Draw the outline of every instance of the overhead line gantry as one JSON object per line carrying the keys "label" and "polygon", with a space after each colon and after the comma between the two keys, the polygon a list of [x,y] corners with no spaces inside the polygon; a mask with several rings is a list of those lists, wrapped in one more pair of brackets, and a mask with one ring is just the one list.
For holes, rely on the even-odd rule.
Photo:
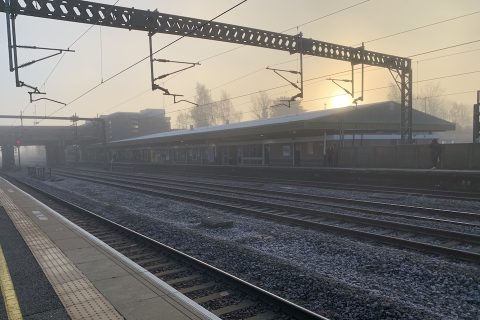
{"label": "overhead line gantry", "polygon": [[218,22],[151,11],[110,5],[87,1],[49,0],[0,0],[0,12],[7,12],[7,19],[11,19],[21,15],[89,24],[132,30],[144,31],[150,34],[160,33],[239,44],[288,52],[292,54],[302,54],[349,62],[353,65],[363,64],[385,68],[390,71],[400,91],[401,103],[401,117],[399,127],[403,143],[412,143],[412,64],[410,59],[402,57],[366,50],[362,47],[350,47],[307,38],[299,35],[291,35]]}

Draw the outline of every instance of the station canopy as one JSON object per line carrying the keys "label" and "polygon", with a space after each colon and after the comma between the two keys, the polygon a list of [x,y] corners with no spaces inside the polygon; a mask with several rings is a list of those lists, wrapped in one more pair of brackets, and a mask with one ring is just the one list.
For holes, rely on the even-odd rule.
{"label": "station canopy", "polygon": [[[244,141],[299,137],[321,136],[325,133],[330,134],[337,134],[342,131],[346,133],[398,133],[400,129],[401,104],[389,101],[377,103],[318,111],[301,113],[296,115],[292,115],[234,123],[223,125],[171,131],[148,135],[111,142],[111,146],[172,144],[195,143],[209,143],[231,141]],[[438,132],[455,130],[455,124],[414,109],[413,114],[413,132]]]}

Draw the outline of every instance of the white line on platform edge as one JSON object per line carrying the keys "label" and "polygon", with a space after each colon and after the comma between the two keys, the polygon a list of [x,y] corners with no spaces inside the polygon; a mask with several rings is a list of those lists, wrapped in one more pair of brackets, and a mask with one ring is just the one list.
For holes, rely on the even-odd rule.
{"label": "white line on platform edge", "polygon": [[[69,220],[53,209],[38,200],[23,190],[18,188],[18,190],[43,207],[61,221],[79,233],[86,238],[100,247],[111,255],[117,257],[130,268],[136,271],[143,276],[146,280],[154,285],[166,290],[167,291],[166,296],[174,297],[184,304],[189,306],[201,316],[209,320],[221,320],[221,319],[186,296],[149,272],[149,271],[134,262],[122,254],[95,237]],[[2,178],[4,180],[8,183],[11,184],[10,182]]]}

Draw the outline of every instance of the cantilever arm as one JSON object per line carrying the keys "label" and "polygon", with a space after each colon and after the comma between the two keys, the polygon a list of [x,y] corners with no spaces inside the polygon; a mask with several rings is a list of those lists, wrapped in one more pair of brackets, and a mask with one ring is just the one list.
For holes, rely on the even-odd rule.
{"label": "cantilever arm", "polygon": [[172,95],[174,98],[174,104],[180,103],[181,102],[185,102],[196,106],[200,106],[198,104],[185,99],[177,100],[175,99],[178,97],[183,97],[183,95],[178,95],[174,94]]}
{"label": "cantilever arm", "polygon": [[326,80],[328,80],[332,81],[332,82],[343,90],[349,95],[353,97],[353,93],[347,89],[345,88],[340,84],[336,81],[343,82],[352,83],[352,87],[353,86],[353,82],[352,80],[342,79],[336,79],[330,78]]}
{"label": "cantilever arm", "polygon": [[31,46],[17,45],[16,48],[29,49],[47,50],[50,51],[57,51],[57,52],[47,56],[22,64],[16,67],[16,69],[18,69],[35,64],[36,63],[56,56],[59,55],[64,52],[75,52],[74,50],[66,49],[60,49],[41,47]]}
{"label": "cantilever arm", "polygon": [[47,98],[43,98],[33,99],[31,97],[30,102],[34,102],[42,100],[45,100],[60,104],[61,104],[65,106],[67,104],[56,100],[55,100]]}
{"label": "cantilever arm", "polygon": [[287,72],[295,74],[300,74],[299,72],[286,70],[274,69],[268,67],[265,69],[270,70],[275,72],[273,73],[275,73],[290,84],[296,88],[296,89],[301,90],[301,89],[297,84],[286,78],[286,77],[279,73],[279,71],[283,72]]}

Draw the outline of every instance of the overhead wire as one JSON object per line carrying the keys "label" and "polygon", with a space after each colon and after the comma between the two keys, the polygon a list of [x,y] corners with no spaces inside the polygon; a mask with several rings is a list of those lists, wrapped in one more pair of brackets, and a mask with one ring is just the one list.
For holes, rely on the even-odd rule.
{"label": "overhead wire", "polygon": [[[281,85],[261,90],[259,90],[252,92],[231,97],[228,99],[238,99],[260,93],[261,92],[266,92],[289,87],[289,85]],[[341,71],[324,75],[311,78],[304,80],[309,86],[315,83],[311,81],[328,78],[339,75],[351,72],[351,68],[347,70]],[[444,76],[430,79],[418,80],[413,83],[417,84],[422,82],[438,80],[451,77],[460,76],[478,73],[480,72],[480,71],[474,71],[451,75]],[[112,110],[118,106],[128,102],[150,91],[150,89],[148,89],[114,106],[109,108],[108,111]],[[461,45],[461,44],[444,47],[429,51],[430,52],[438,52],[449,49],[453,47],[457,47]],[[194,107],[187,107],[185,108],[179,109],[166,112],[168,114],[187,111],[192,109]],[[308,102],[330,98],[336,97],[340,95],[336,95],[323,97],[307,100],[303,100],[303,102]],[[457,54],[468,53],[479,49],[472,50],[468,50],[447,55],[441,57],[445,57]],[[381,87],[364,90],[367,91],[373,91],[383,89],[390,88],[390,86]],[[382,70],[385,68],[375,68],[366,70],[364,72],[368,72]],[[423,52],[416,54],[410,56],[418,56],[423,54]],[[225,100],[218,100],[211,103],[215,103],[222,102]],[[361,68],[357,68],[353,70],[358,72]],[[429,58],[431,59],[442,58],[440,57]],[[426,59],[422,61],[429,60]]]}
{"label": "overhead wire", "polygon": [[[440,24],[443,23],[463,18],[479,13],[480,11],[476,11],[468,14],[466,14],[452,18],[439,21],[430,24],[417,27],[385,36],[366,41],[367,42],[372,42],[406,33]],[[298,26],[302,26],[319,20],[328,17],[332,15],[360,5],[369,1],[362,1],[348,7],[344,8],[323,16],[316,19],[311,20]],[[139,63],[144,61],[149,57],[146,57],[137,63],[126,68],[115,74],[103,82],[106,82],[125,72]],[[68,106],[100,86],[101,84],[87,91],[83,94],[69,102],[67,105]],[[72,46],[84,36],[95,25],[92,25],[84,32],[73,42],[71,46]],[[165,46],[155,52],[156,53],[164,49],[187,35],[184,35],[172,43]],[[451,48],[472,43],[479,42],[480,40],[470,42],[461,44],[455,46],[447,47]],[[220,53],[213,56],[204,59],[199,61],[205,61],[211,58],[217,57],[224,53]],[[254,71],[247,75],[240,77],[236,79],[241,79],[253,74],[259,71]],[[52,115],[58,112],[66,107],[60,108],[51,114]],[[424,54],[436,52],[439,50],[434,50],[420,54]],[[234,48],[227,51],[225,53],[230,52],[237,49]],[[284,32],[295,28],[297,27],[293,27],[281,32]],[[238,80],[235,79],[228,82],[227,84]],[[63,55],[56,65],[57,66],[63,57]],[[247,0],[245,0],[238,4],[237,6],[241,4]],[[212,21],[220,16],[220,15],[211,20]],[[48,78],[50,77],[53,72],[53,70]],[[217,86],[216,89],[222,86]],[[348,72],[346,71],[341,73]],[[232,10],[233,8],[229,9]]]}
{"label": "overhead wire", "polygon": [[[480,40],[476,41],[471,41],[454,45],[449,46],[440,48],[433,50],[412,55],[407,57],[412,57],[422,55],[427,53],[432,53],[442,51],[453,48],[473,43],[480,41]],[[351,73],[351,69],[346,69],[346,70],[333,73],[328,75],[324,75],[304,80],[304,82],[308,82],[320,79],[327,77],[336,76],[348,73]],[[462,54],[476,51],[480,50],[480,49],[475,49],[473,50],[468,50],[460,52],[450,54],[439,57],[435,57],[421,60],[419,61],[425,61]],[[219,88],[224,85],[232,83],[236,81],[247,77],[258,72],[258,70],[250,73],[246,75],[239,77],[221,85],[215,87],[210,90],[214,90]],[[365,66],[365,72],[367,72],[383,70],[385,68],[375,68],[372,66]],[[279,87],[275,87],[271,89],[261,90],[250,94],[255,94],[262,91],[269,91],[277,89]],[[358,71],[362,69],[359,67],[354,69],[354,71]],[[289,62],[296,61],[294,60],[289,60]],[[281,87],[288,87],[288,85],[284,85],[286,86]],[[187,108],[191,109],[192,107]],[[264,68],[260,69],[263,70]],[[181,110],[184,111],[184,109]]]}
{"label": "overhead wire", "polygon": [[[56,70],[66,54],[66,52],[63,52],[61,56],[60,56],[50,72],[48,74],[44,81],[42,83],[39,87],[40,88],[45,88],[45,86],[48,81]],[[67,46],[67,49],[70,49],[77,44],[77,42],[81,40],[93,27],[97,26],[96,24],[92,24],[83,31],[80,35],[75,38],[71,44]],[[29,101],[22,110],[23,114],[31,103]],[[116,0],[111,6],[113,6],[117,5],[120,0]]]}
{"label": "overhead wire", "polygon": [[449,22],[461,19],[475,15],[480,13],[480,9],[479,11],[477,11],[465,14],[451,18],[438,21],[420,26],[405,30],[391,34],[364,41],[362,42],[366,43],[369,43],[378,41],[404,34],[411,32],[416,31],[434,26],[448,22]]}
{"label": "overhead wire", "polygon": [[[469,13],[438,21],[424,25],[419,26],[415,27],[405,30],[375,38],[362,42],[364,43],[369,43],[381,40],[412,32],[431,27],[437,25],[461,19],[475,15],[480,13],[480,11],[475,11]],[[210,90],[215,90],[224,86],[243,79],[247,77],[265,70],[265,68],[259,68],[249,73],[219,85]],[[346,10],[354,7],[364,3],[365,2],[359,2],[359,3],[336,11],[330,14],[323,16],[312,21],[317,21],[321,19]],[[215,58],[224,54],[228,53],[245,46],[245,45],[240,46],[200,60],[201,62],[209,60],[211,58]],[[297,59],[290,59],[283,62],[278,63],[271,66],[276,66],[288,63],[295,62]],[[284,32],[293,29],[297,27],[293,27],[280,32]],[[305,59],[311,58],[311,55],[304,58]],[[354,46],[362,45],[360,44],[355,44]]]}
{"label": "overhead wire", "polygon": [[[480,40],[475,40],[448,46],[435,49],[407,56],[407,58],[411,58],[417,56],[434,53],[462,46],[468,45],[473,43],[480,42]],[[431,60],[447,57],[468,53],[480,50],[479,48],[471,50],[467,50],[460,52],[445,55],[437,57],[428,58],[426,59],[418,60],[418,62],[430,61]],[[368,72],[382,70],[385,69],[380,67],[375,68],[372,66],[365,66],[365,72]],[[338,75],[352,72],[351,69],[342,71],[341,71],[331,75]],[[315,78],[310,79],[307,81],[312,81],[316,79],[321,79],[322,77],[322,76]],[[354,69],[354,71],[358,71],[362,69],[359,67]]]}
{"label": "overhead wire", "polygon": [[[436,77],[432,78],[415,81],[412,83],[421,83],[431,81],[439,80],[448,78],[457,77],[480,73],[480,69],[475,71],[465,72],[461,73],[441,76]],[[289,85],[282,85],[262,90],[258,90],[250,93],[242,94],[232,97],[227,98],[230,100],[240,99],[241,98],[250,96],[261,92],[265,92],[283,88],[289,87]],[[345,94],[339,94],[341,95],[336,95],[320,97],[307,100],[303,100],[303,102],[308,102],[331,98],[344,95]],[[366,92],[387,89],[391,87],[389,84],[388,86],[384,86],[380,87],[365,89]],[[188,107],[183,109],[166,112],[168,114],[180,112],[185,111],[192,109],[192,107]],[[220,100],[217,100],[204,105],[212,105],[221,102],[225,102],[225,98]],[[323,76],[323,77],[328,78],[332,74]],[[309,78],[306,82],[310,80]]]}
{"label": "overhead wire", "polygon": [[322,16],[308,21],[285,30],[281,31],[282,33],[285,32],[299,28],[318,21],[334,15],[348,10],[353,8],[364,4],[368,2],[370,2],[370,0],[364,0],[351,5],[340,9]]}
{"label": "overhead wire", "polygon": [[[59,108],[49,115],[49,116],[53,115],[69,106],[80,99],[85,96],[99,87],[115,78],[120,75],[136,66],[146,60],[150,58],[150,55],[142,59],[125,68],[104,80],[104,81],[94,86],[66,104],[64,107]],[[213,18],[206,22],[194,28],[185,34],[172,41],[154,52],[153,51],[153,55],[171,46],[201,28],[233,10],[249,0],[243,0],[230,8],[222,12]]]}
{"label": "overhead wire", "polygon": [[476,48],[476,49],[467,50],[459,52],[457,52],[440,56],[428,58],[420,60],[416,60],[416,62],[422,62],[434,60],[444,58],[458,55],[463,54],[479,51],[480,51],[480,48]]}
{"label": "overhead wire", "polygon": [[[260,92],[266,92],[278,89],[283,88],[289,87],[289,85],[282,85],[263,90],[259,90],[245,94],[239,95],[229,99],[236,99],[256,94]],[[351,72],[351,69],[346,70],[316,77],[304,80],[305,83],[320,79]],[[428,81],[439,80],[444,78],[448,78],[456,76],[460,76],[478,73],[480,72],[480,70],[476,71],[472,71],[459,74],[445,76],[438,78],[427,79],[427,80],[416,81],[413,83],[418,83]],[[427,52],[437,52],[449,49],[455,47],[468,44],[473,42],[468,42],[466,43],[458,44],[440,48],[433,50]],[[165,113],[173,113],[186,111],[191,109],[195,107],[187,107],[187,108],[171,111]],[[366,72],[379,70],[383,70],[385,68],[376,68],[372,69],[366,70]],[[423,52],[409,56],[418,56],[424,54]],[[219,100],[211,103],[217,103],[225,100]],[[353,69],[356,71],[360,70],[360,66],[359,68]],[[391,86],[381,87],[382,88],[388,88]],[[374,68],[371,66],[367,66],[367,67]],[[374,89],[364,90],[367,91]],[[304,102],[308,102],[305,99]],[[381,89],[378,88],[374,90]],[[311,84],[306,85],[312,85]]]}
{"label": "overhead wire", "polygon": [[102,111],[102,113],[104,112],[108,112],[118,107],[136,99],[151,91],[151,88],[149,88],[137,94],[122,101],[118,103],[106,110]]}
{"label": "overhead wire", "polygon": [[420,53],[408,56],[410,58],[437,52],[440,51],[454,48],[471,44],[480,42],[480,38],[476,40],[470,41],[445,47],[438,49],[436,49]]}
{"label": "overhead wire", "polygon": [[[448,75],[440,76],[432,78],[424,79],[411,82],[415,84],[420,83],[427,82],[449,78],[464,76],[474,74],[480,73],[480,69],[475,71],[465,72],[461,73]],[[367,92],[380,90],[387,89],[391,88],[391,85],[387,85],[389,86],[384,86],[367,89],[363,90]],[[320,98],[315,98],[307,100],[303,102],[308,102],[320,100],[325,99],[330,97],[318,97]],[[339,95],[334,95],[336,96],[331,96],[334,97],[339,96]],[[345,94],[341,94],[340,96],[343,95]]]}
{"label": "overhead wire", "polygon": [[[364,0],[348,6],[337,10],[319,17],[298,25],[281,31],[278,33],[283,33],[292,30],[297,29],[301,26],[304,26],[332,16],[343,12],[368,2],[372,0]],[[241,48],[246,47],[246,45],[240,45],[236,47],[207,57],[200,60],[198,61],[200,62],[204,62],[214,58],[216,58],[220,56],[237,50]]]}
{"label": "overhead wire", "polygon": [[[314,19],[291,28],[280,31],[280,33],[283,33],[293,29],[297,29],[301,26],[307,25],[332,16],[336,14],[341,13],[370,1],[372,0],[364,0],[348,6],[329,13],[320,17]],[[234,51],[241,48],[248,46],[246,45],[240,45],[238,46],[221,52],[199,60],[198,63],[203,63],[207,61],[212,59]],[[225,84],[229,84],[257,73],[266,70],[262,67],[236,79],[230,81]],[[166,82],[178,76],[178,74],[169,78]],[[272,66],[280,65],[286,62],[282,62],[277,64],[271,65]],[[209,90],[214,90],[224,85],[220,85],[217,87]],[[291,60],[286,61],[291,63]]]}
{"label": "overhead wire", "polygon": [[[293,27],[281,31],[278,33],[283,33],[294,29],[298,29],[299,27],[304,26],[335,15],[356,7],[371,1],[372,0],[364,0],[342,8],[319,17]],[[215,90],[231,83],[238,81],[247,77],[265,70],[264,66],[261,68],[257,69],[239,77],[222,84],[210,89],[210,91]],[[199,60],[199,64],[204,62],[239,49],[248,46],[246,45],[241,45],[236,47],[213,55]],[[282,62],[270,65],[271,67],[294,61],[297,61],[299,59],[289,60]],[[167,80],[168,81],[177,76],[176,75]],[[192,98],[193,96],[188,97]]]}

